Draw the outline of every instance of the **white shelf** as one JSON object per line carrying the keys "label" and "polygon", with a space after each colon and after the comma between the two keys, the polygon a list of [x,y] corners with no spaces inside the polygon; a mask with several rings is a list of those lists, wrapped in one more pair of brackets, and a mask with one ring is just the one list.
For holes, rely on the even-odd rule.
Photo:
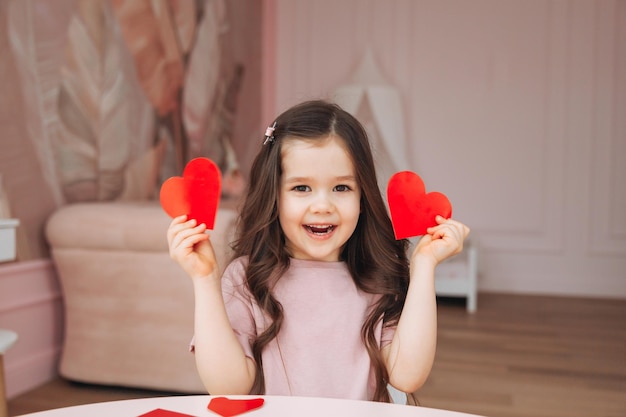
{"label": "white shelf", "polygon": [[478,257],[477,248],[468,241],[462,253],[438,265],[435,274],[435,291],[438,296],[462,297],[466,298],[467,311],[472,313],[476,311],[477,305],[477,267]]}
{"label": "white shelf", "polygon": [[15,231],[19,224],[19,219],[0,219],[0,262],[11,261],[15,260],[16,256],[16,247],[15,243],[16,239],[16,235]]}

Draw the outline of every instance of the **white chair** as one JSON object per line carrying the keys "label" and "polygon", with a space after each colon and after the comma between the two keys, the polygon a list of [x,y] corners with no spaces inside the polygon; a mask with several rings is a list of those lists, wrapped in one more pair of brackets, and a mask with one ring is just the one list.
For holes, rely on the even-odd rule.
{"label": "white chair", "polygon": [[419,402],[414,393],[408,394],[395,388],[392,385],[388,384],[387,388],[391,397],[393,403],[402,405],[419,406]]}
{"label": "white chair", "polygon": [[468,312],[473,313],[477,310],[477,286],[478,264],[478,249],[475,243],[470,240],[467,240],[463,252],[450,259],[445,261],[438,266],[435,273],[435,288],[437,296],[462,297],[466,298],[466,308]]}
{"label": "white chair", "polygon": [[403,392],[393,387],[392,385],[388,384],[388,387],[387,387],[393,403],[398,404],[403,404],[403,405],[407,403],[407,398],[406,393]]}
{"label": "white chair", "polygon": [[[461,253],[446,260],[438,265],[435,271],[435,292],[437,296],[450,297],[456,298],[457,297],[466,299],[466,308],[469,313],[474,313],[477,308],[478,253],[478,247],[475,241],[468,239],[464,243],[464,249]],[[420,238],[409,238],[410,244],[407,254],[409,257]]]}
{"label": "white chair", "polygon": [[0,417],[8,417],[8,413],[5,382],[3,361],[4,355],[13,344],[17,341],[18,337],[17,333],[9,330],[0,329]]}

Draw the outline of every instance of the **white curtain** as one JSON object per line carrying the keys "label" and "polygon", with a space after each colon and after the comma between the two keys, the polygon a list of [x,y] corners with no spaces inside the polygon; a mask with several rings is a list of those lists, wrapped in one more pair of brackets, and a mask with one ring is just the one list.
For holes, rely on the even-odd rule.
{"label": "white curtain", "polygon": [[368,49],[364,55],[363,59],[359,66],[348,82],[336,89],[334,99],[342,108],[354,115],[366,128],[372,144],[381,189],[385,194],[388,180],[395,172],[412,169],[406,157],[408,149],[402,102],[399,91],[385,80],[376,64],[372,51]]}

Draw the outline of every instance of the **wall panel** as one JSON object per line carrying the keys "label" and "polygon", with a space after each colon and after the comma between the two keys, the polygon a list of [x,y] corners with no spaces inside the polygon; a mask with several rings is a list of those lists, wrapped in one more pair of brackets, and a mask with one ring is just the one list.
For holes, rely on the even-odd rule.
{"label": "wall panel", "polygon": [[413,170],[421,174],[429,188],[445,192],[453,201],[455,216],[472,226],[472,235],[481,248],[479,288],[484,291],[496,291],[626,297],[626,59],[626,2],[618,0],[583,1],[545,0],[485,0],[462,2],[452,0],[332,1],[276,0],[276,65],[275,78],[276,112],[306,98],[330,97],[338,86],[348,81],[367,49],[371,49],[386,80],[400,91],[404,107],[404,124],[409,137],[406,151]]}
{"label": "wall panel", "polygon": [[53,264],[50,260],[35,260],[16,263],[0,264],[0,328],[10,329],[18,333],[18,341],[5,355],[5,368],[7,387],[7,394],[9,398],[34,388],[48,381],[58,374],[57,366],[60,355],[63,335],[63,308],[61,291]]}
{"label": "wall panel", "polygon": [[626,256],[626,189],[626,112],[626,62],[626,56],[623,52],[626,48],[626,2],[598,2],[594,10],[596,34],[594,45],[597,57],[594,84],[595,88],[596,106],[593,116],[593,122],[591,172],[591,198],[589,202],[588,217],[591,233],[589,244],[589,250],[592,255]]}

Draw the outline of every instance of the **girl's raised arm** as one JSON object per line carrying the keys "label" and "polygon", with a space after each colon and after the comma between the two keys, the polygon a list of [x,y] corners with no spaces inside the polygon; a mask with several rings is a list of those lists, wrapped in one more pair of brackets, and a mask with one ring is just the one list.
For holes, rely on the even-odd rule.
{"label": "girl's raised arm", "polygon": [[435,267],[442,261],[462,251],[463,243],[469,232],[469,228],[459,222],[438,216],[438,225],[428,229],[428,233],[421,238],[411,256],[410,281],[405,304],[394,336],[391,343],[381,350],[389,375],[391,385],[404,392],[411,393],[420,388],[426,380],[431,370],[435,355],[437,334],[437,314],[434,275]]}
{"label": "girl's raised arm", "polygon": [[228,318],[222,294],[219,268],[204,224],[197,225],[194,219],[186,221],[186,216],[179,216],[172,221],[167,233],[170,256],[179,263],[192,280],[195,300],[194,329],[196,366],[201,379],[208,392],[213,395],[224,395],[249,394],[255,378],[255,363],[245,355],[242,347],[236,337]]}

